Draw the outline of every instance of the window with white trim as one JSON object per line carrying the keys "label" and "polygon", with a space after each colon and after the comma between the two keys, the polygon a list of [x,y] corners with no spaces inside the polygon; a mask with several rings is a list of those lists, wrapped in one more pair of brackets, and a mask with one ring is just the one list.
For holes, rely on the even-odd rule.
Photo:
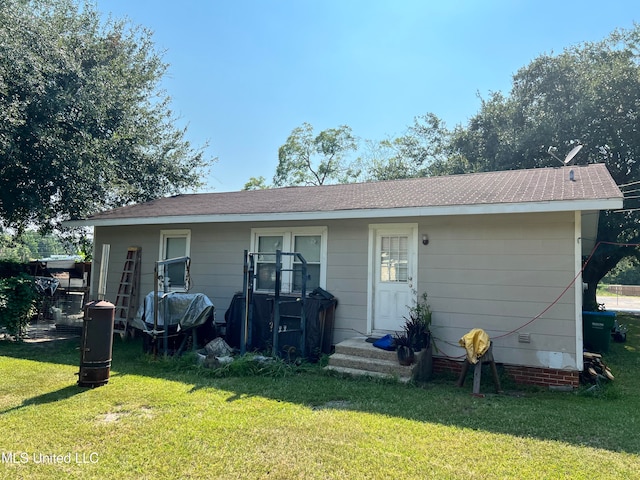
{"label": "window with white trim", "polygon": [[384,235],[380,237],[380,281],[387,283],[393,282],[396,283],[408,283],[408,253],[409,237],[406,235]]}
{"label": "window with white trim", "polygon": [[[160,249],[159,260],[164,260],[188,256],[190,255],[190,244],[191,230],[161,230]],[[168,283],[171,291],[187,291],[186,270],[186,263],[176,263],[163,266],[162,270],[157,274],[168,277]]]}
{"label": "window with white trim", "polygon": [[[300,253],[307,263],[307,274],[306,289],[308,293],[317,287],[326,288],[326,241],[327,231],[326,227],[307,227],[291,229],[252,229],[252,251],[256,253],[255,260],[256,277],[255,286],[256,291],[271,291],[275,289],[276,259],[275,250],[292,253]],[[302,272],[302,262],[292,255],[285,255],[281,258],[283,263],[282,270],[281,291],[287,293],[301,291],[303,279]]]}

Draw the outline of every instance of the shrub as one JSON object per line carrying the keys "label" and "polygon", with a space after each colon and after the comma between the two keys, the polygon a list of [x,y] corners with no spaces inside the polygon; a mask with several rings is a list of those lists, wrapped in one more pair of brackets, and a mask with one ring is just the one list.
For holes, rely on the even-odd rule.
{"label": "shrub", "polygon": [[33,283],[33,277],[23,273],[21,273],[13,277],[0,279],[0,326],[4,326],[9,334],[18,339],[22,338],[26,333],[27,327],[32,316],[35,312],[37,295]]}
{"label": "shrub", "polygon": [[29,273],[29,265],[21,262],[6,259],[2,259],[0,262],[0,278],[8,278],[16,276],[22,273]]}

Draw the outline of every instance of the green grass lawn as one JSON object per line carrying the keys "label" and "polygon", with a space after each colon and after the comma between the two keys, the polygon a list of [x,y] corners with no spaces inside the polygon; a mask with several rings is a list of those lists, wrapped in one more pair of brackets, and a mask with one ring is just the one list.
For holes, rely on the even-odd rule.
{"label": "green grass lawn", "polygon": [[[506,393],[477,398],[470,395],[470,382],[462,389],[455,388],[455,377],[440,377],[425,385],[407,385],[368,379],[350,379],[324,373],[318,365],[294,368],[281,365],[250,375],[241,367],[223,376],[193,366],[189,358],[174,361],[156,360],[143,354],[140,342],[115,340],[111,378],[107,385],[93,389],[76,387],[79,360],[78,341],[68,341],[46,346],[0,342],[0,478],[49,479],[55,478],[136,479],[239,478],[312,479],[573,478],[577,479],[640,478],[640,317],[626,317],[620,321],[630,327],[627,344],[613,343],[605,358],[617,380],[600,388],[573,392],[555,392],[517,387],[504,379]],[[482,392],[491,392],[491,375],[483,375]]]}

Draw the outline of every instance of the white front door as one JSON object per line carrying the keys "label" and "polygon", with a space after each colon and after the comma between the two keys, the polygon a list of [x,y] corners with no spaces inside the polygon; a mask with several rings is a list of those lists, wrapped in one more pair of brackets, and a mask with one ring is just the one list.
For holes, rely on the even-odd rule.
{"label": "white front door", "polygon": [[415,300],[414,276],[417,271],[417,226],[411,225],[377,226],[372,233],[373,237],[373,286],[372,331],[400,331],[404,322],[404,317],[408,317],[408,310]]}

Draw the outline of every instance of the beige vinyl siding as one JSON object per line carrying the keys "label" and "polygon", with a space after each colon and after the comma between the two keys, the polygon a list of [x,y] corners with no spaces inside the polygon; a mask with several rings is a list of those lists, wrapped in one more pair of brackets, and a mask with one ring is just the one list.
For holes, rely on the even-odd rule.
{"label": "beige vinyl siding", "polygon": [[228,224],[200,224],[192,226],[191,261],[191,270],[193,285],[191,291],[204,293],[210,298],[216,307],[217,317],[222,320],[234,294],[242,290],[243,284],[243,273],[244,251],[250,248],[251,229],[248,225]]}
{"label": "beige vinyl siding", "polygon": [[327,280],[327,290],[337,297],[339,303],[336,312],[336,320],[334,332],[334,339],[336,343],[347,338],[367,334],[367,300],[368,278],[368,222],[363,219],[353,221],[337,221],[329,222]]}
{"label": "beige vinyl siding", "polygon": [[[464,353],[457,345],[458,340],[472,328],[482,328],[494,339],[494,356],[498,362],[543,367],[576,368],[576,333],[575,289],[571,288],[547,311],[538,319],[524,326],[553,303],[571,283],[575,276],[575,229],[573,212],[548,214],[526,214],[492,215],[435,219],[421,224],[420,229],[429,234],[430,244],[420,250],[420,284],[427,289],[434,312],[433,329],[443,353],[450,356],[460,356]],[[520,326],[521,332],[530,334],[531,343],[518,343],[518,332],[502,337]]]}
{"label": "beige vinyl siding", "polygon": [[192,291],[205,293],[215,304],[218,318],[222,318],[234,294],[241,290],[243,282],[243,251],[251,246],[251,228],[327,227],[326,289],[338,299],[333,342],[367,333],[369,273],[369,224],[418,223],[418,238],[428,234],[429,245],[418,244],[418,274],[415,282],[419,293],[426,290],[433,312],[433,330],[440,354],[457,357],[464,353],[456,342],[472,328],[484,328],[494,339],[494,357],[501,363],[542,367],[576,368],[576,335],[575,289],[570,287],[557,304],[520,331],[530,334],[531,343],[519,343],[517,333],[503,338],[499,337],[527,323],[554,302],[575,277],[576,253],[575,216],[573,212],[559,213],[481,215],[448,217],[339,220],[299,222],[266,222],[211,224],[188,224],[115,227],[97,227],[95,233],[94,293],[97,289],[101,244],[111,244],[107,298],[114,303],[127,248],[131,246],[142,246],[142,296],[153,289],[153,266],[158,257],[161,229],[191,229],[191,259]]}
{"label": "beige vinyl siding", "polygon": [[141,296],[153,290],[153,268],[158,256],[161,230],[191,229],[191,243],[190,247],[192,291],[204,293],[212,300],[216,308],[216,316],[221,319],[228,307],[234,294],[242,290],[243,282],[243,252],[251,246],[251,227],[270,227],[286,229],[300,227],[328,227],[327,278],[327,290],[335,295],[339,301],[335,327],[336,339],[348,338],[366,330],[367,290],[367,222],[361,222],[359,227],[354,227],[347,222],[287,222],[252,224],[207,224],[156,226],[99,227],[95,229],[96,266],[94,272],[99,271],[99,259],[102,243],[111,244],[107,290],[107,300],[115,302],[120,278],[128,246],[142,246]]}
{"label": "beige vinyl siding", "polygon": [[139,226],[135,227],[104,227],[96,228],[94,234],[94,255],[92,273],[92,286],[93,296],[97,295],[98,287],[98,272],[102,261],[101,254],[103,244],[110,244],[110,249],[105,300],[115,303],[128,248],[134,246],[141,247],[141,278],[140,290],[143,294],[153,289],[153,262],[158,259],[160,236],[160,229],[152,226]]}
{"label": "beige vinyl siding", "polygon": [[[192,285],[191,292],[205,293],[215,305],[217,315],[224,315],[234,293],[242,289],[243,275],[243,251],[250,246],[250,230],[249,226],[200,224],[194,225],[181,225],[175,225],[170,229],[191,229],[191,245],[190,249],[191,265],[190,269]],[[140,292],[142,297],[153,290],[153,278],[154,264],[158,259],[160,243],[160,230],[169,230],[164,226],[140,226],[138,227],[97,227],[95,238],[96,256],[95,261],[99,263],[102,243],[107,243],[111,245],[106,299],[115,302],[128,246],[142,246],[141,285]],[[97,292],[97,285],[94,285],[94,292]],[[93,281],[97,282],[97,275]]]}

